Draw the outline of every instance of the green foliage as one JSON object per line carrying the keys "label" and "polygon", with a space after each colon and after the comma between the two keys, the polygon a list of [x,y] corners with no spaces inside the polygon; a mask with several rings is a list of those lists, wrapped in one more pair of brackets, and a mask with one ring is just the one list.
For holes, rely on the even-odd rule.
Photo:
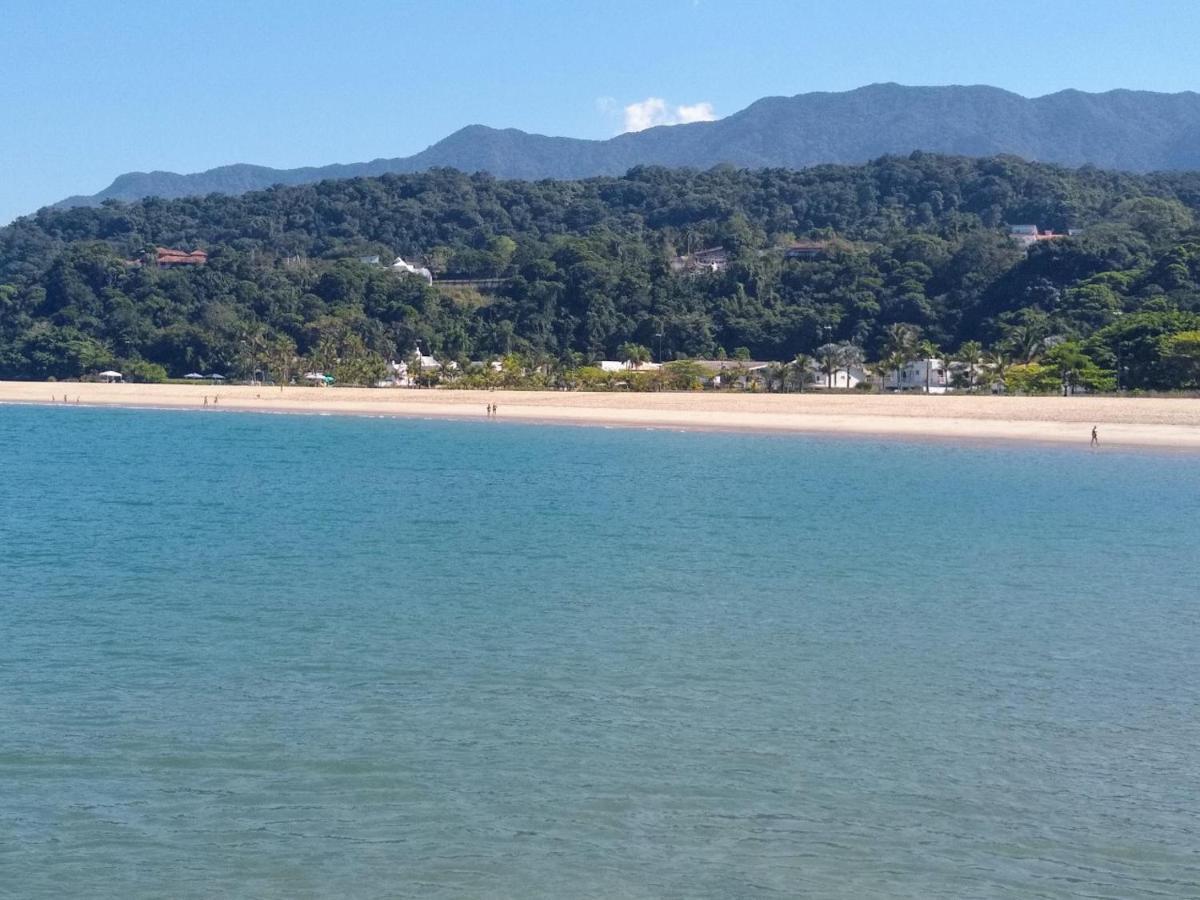
{"label": "green foliage", "polygon": [[1174,383],[1187,388],[1200,388],[1200,329],[1173,334],[1162,339],[1160,352],[1165,365],[1171,373],[1170,380]]}
{"label": "green foliage", "polygon": [[679,360],[664,365],[662,371],[667,387],[674,390],[692,390],[699,389],[710,373],[696,362],[689,360]]}
{"label": "green foliage", "polygon": [[1177,381],[1178,369],[1164,359],[1164,350],[1170,345],[1166,342],[1174,335],[1200,329],[1200,314],[1175,310],[1149,310],[1124,316],[1089,337],[1084,343],[1085,350],[1100,365],[1117,373],[1122,387],[1128,389],[1168,390],[1182,385]]}
{"label": "green foliage", "polygon": [[648,348],[642,345],[631,342],[625,342],[618,349],[618,358],[622,361],[628,362],[638,365],[649,362],[651,358],[651,354]]}
{"label": "green foliage", "polygon": [[[967,347],[981,369],[984,347],[997,347],[1023,364],[1040,360],[1055,343],[1075,342],[1098,370],[1120,371],[1122,387],[1160,389],[1193,382],[1184,352],[1163,340],[1200,327],[1200,240],[1192,220],[1200,198],[1200,173],[1126,175],[1087,169],[1075,171],[1006,158],[976,160],[917,154],[856,166],[822,166],[802,171],[672,170],[639,166],[623,177],[567,182],[507,182],[450,171],[330,182],[249,194],[40,212],[0,230],[0,378],[72,378],[130,360],[144,360],[177,377],[195,370],[251,378],[258,371],[283,384],[310,370],[333,373],[340,382],[373,384],[391,361],[407,359],[417,347],[460,368],[416,373],[421,383],[526,384],[532,375],[467,368],[468,361],[519,355],[545,383],[561,383],[578,358],[791,360],[799,354],[816,356],[827,373],[871,357],[894,368],[924,352]],[[724,245],[731,259],[724,271],[678,274],[669,265],[680,248]],[[208,249],[209,265],[175,271],[134,264],[156,245]],[[1008,222],[1034,222],[1045,228],[1081,227],[1084,235],[1022,250],[1004,232]],[[434,270],[436,279],[474,279],[470,285],[443,286],[358,261],[373,254],[397,254]],[[630,388],[697,381],[670,370],[657,379],[603,379],[591,372],[572,377],[585,386],[620,381]],[[790,260],[783,251],[798,235],[826,241],[818,254]],[[803,389],[795,367],[763,381],[768,390]],[[1096,375],[1072,366],[1077,385]]]}
{"label": "green foliage", "polygon": [[161,383],[166,381],[168,377],[166,369],[158,364],[139,359],[119,362],[120,370],[127,381],[150,383]]}
{"label": "green foliage", "polygon": [[1078,342],[1069,341],[1057,344],[1048,350],[1043,357],[1044,368],[1057,371],[1060,378],[1061,385],[1065,393],[1074,394],[1079,387],[1091,391],[1112,391],[1115,387],[1115,373],[1109,370],[1101,369]]}
{"label": "green foliage", "polygon": [[1032,362],[1013,365],[1008,368],[1005,379],[1006,390],[1011,393],[1024,394],[1049,394],[1061,392],[1062,385],[1060,373],[1054,367]]}

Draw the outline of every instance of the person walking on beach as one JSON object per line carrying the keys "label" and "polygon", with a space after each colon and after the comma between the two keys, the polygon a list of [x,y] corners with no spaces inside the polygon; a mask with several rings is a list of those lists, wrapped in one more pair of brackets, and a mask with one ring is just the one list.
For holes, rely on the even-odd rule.
{"label": "person walking on beach", "polygon": [[203,404],[206,408],[208,405],[208,399],[206,394],[203,398]]}
{"label": "person walking on beach", "polygon": [[1097,426],[1093,426],[1091,433],[1091,438],[1090,447],[1097,447],[1099,442],[1098,441],[1098,431]]}

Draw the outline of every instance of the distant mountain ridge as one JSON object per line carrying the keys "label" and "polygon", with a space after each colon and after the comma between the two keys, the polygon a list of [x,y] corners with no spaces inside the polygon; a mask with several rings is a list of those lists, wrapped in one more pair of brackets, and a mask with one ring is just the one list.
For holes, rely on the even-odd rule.
{"label": "distant mountain ridge", "polygon": [[55,206],[94,206],[109,198],[130,201],[149,196],[174,198],[215,193],[237,194],[277,185],[295,185],[330,179],[417,172],[436,167],[451,167],[467,172],[486,171],[502,179],[571,179],[620,174],[637,165],[708,168],[725,163],[744,168],[802,168],[823,163],[857,164],[885,155],[921,151],[970,156],[1010,154],[1037,161],[1138,172],[1200,169],[1200,94],[1115,90],[1099,94],[1067,90],[1032,99],[989,86],[912,87],[895,84],[876,84],[841,93],[822,92],[761,99],[733,115],[716,121],[654,128],[601,141],[556,137],[470,125],[413,156],[288,170],[239,163],[185,176],[171,172],[126,173],[95,195],[70,197]]}

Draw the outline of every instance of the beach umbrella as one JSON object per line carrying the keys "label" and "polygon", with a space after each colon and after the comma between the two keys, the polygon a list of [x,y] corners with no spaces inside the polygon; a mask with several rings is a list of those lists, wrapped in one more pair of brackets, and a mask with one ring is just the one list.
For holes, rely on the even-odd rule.
{"label": "beach umbrella", "polygon": [[325,376],[320,373],[308,373],[303,376],[305,380],[314,381],[325,381]]}
{"label": "beach umbrella", "polygon": [[189,373],[184,376],[185,379],[194,380],[203,380],[205,376],[201,374],[197,373]]}
{"label": "beach umbrella", "polygon": [[103,378],[110,382],[123,378],[122,373],[112,370],[108,370],[103,372],[99,373],[99,377]]}
{"label": "beach umbrella", "polygon": [[215,381],[221,380],[225,380],[225,376],[219,374],[210,374],[206,376],[209,379]]}

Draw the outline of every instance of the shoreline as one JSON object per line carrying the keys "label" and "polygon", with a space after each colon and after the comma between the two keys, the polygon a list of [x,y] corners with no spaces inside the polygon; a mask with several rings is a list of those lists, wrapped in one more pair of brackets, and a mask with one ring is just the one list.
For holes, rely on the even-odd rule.
{"label": "shoreline", "polygon": [[484,421],[486,405],[498,404],[497,421],[543,424],[933,440],[965,444],[1000,442],[1089,448],[1092,425],[1099,428],[1100,448],[1149,449],[1200,452],[1200,400],[1190,398],[1070,397],[1017,397],[974,395],[784,394],[662,393],[611,393],[290,387],[284,389],[239,385],[158,385],[51,382],[0,382],[0,404],[54,406],[77,405],[176,410],[365,416]]}

